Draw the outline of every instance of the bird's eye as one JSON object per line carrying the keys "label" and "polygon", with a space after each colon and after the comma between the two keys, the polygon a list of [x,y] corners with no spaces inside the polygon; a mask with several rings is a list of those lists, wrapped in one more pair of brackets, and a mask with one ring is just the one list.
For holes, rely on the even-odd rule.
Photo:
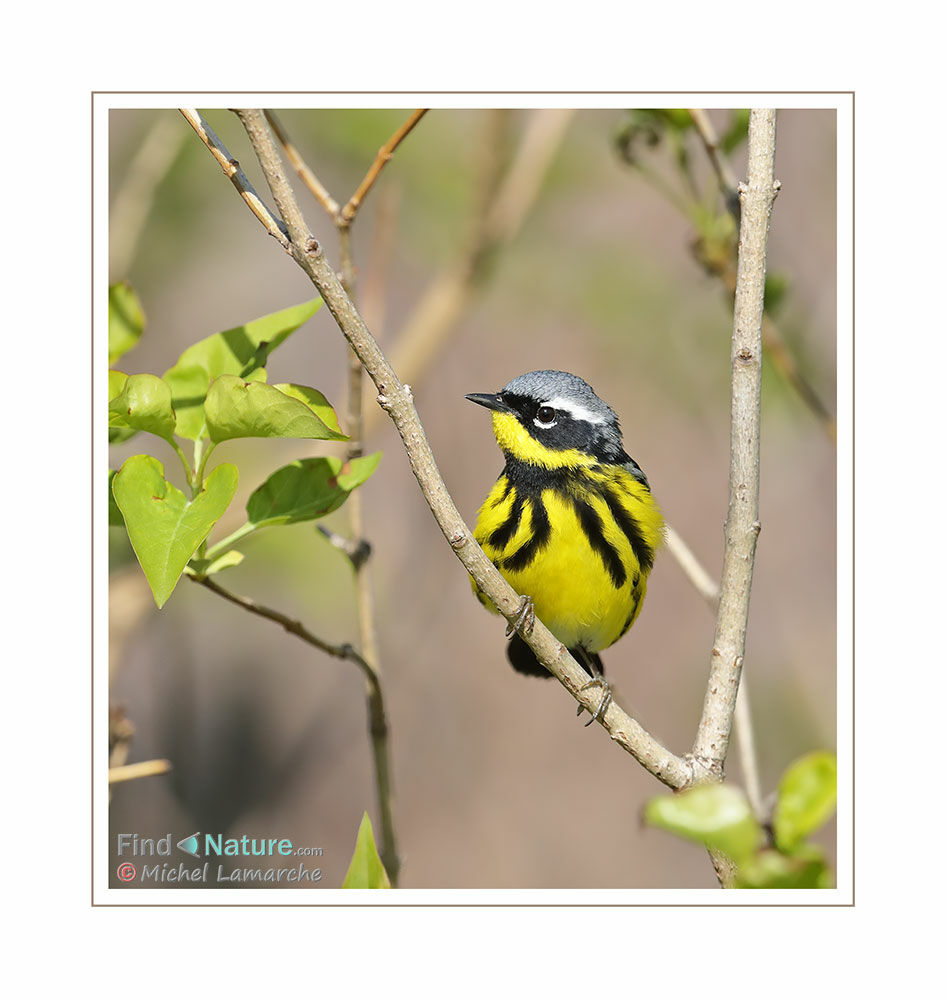
{"label": "bird's eye", "polygon": [[556,421],[556,410],[549,406],[541,406],[538,410],[533,423],[540,428],[547,429],[555,425]]}

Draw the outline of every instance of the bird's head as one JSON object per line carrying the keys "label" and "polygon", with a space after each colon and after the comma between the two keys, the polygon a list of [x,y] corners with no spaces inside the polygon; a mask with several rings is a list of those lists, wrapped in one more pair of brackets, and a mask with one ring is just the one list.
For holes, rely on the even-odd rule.
{"label": "bird's head", "polygon": [[496,393],[471,393],[465,398],[491,410],[496,439],[504,453],[519,460],[549,468],[587,464],[597,461],[616,463],[629,460],[623,450],[618,418],[612,409],[600,399],[584,380],[568,372],[541,370],[519,375]]}

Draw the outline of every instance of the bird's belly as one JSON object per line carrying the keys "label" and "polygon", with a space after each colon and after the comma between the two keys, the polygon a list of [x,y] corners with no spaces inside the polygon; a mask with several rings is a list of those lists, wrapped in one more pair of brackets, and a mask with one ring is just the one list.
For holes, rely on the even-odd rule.
{"label": "bird's belly", "polygon": [[[629,628],[639,612],[646,588],[645,574],[637,571],[637,563],[626,544],[620,550],[629,570],[623,584],[617,587],[609,574],[600,554],[593,549],[572,508],[553,493],[546,491],[542,497],[552,526],[548,540],[527,565],[517,569],[503,563],[510,559],[495,559],[502,574],[518,592],[532,597],[537,616],[568,649],[581,646],[590,652],[598,652],[616,642]],[[517,538],[505,553],[514,556]]]}
{"label": "bird's belly", "polygon": [[537,616],[568,649],[581,646],[590,652],[598,652],[608,647],[621,637],[637,616],[645,586],[643,578],[636,591],[628,582],[619,591],[610,581],[597,554],[587,545],[575,544],[553,538],[548,549],[535,559],[532,565],[521,571],[512,571],[501,566],[500,572],[518,592],[532,597]]}

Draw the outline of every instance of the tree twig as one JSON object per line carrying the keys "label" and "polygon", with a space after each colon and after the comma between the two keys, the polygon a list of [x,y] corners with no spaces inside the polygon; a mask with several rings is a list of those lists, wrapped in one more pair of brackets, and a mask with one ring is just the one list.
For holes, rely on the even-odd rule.
{"label": "tree twig", "polygon": [[[402,439],[413,472],[436,521],[462,564],[509,622],[516,618],[522,601],[477,544],[450,497],[438,471],[409,389],[401,383],[351,302],[317,240],[311,235],[297,204],[261,111],[251,109],[237,111],[255,150],[280,213],[290,233],[294,257],[313,282],[339,326],[377,388],[379,405],[387,411]],[[695,761],[681,759],[669,751],[613,702],[600,720],[613,739],[662,782],[673,788],[683,788],[694,781]],[[588,677],[558,640],[538,620],[525,639],[543,663],[579,703],[594,713],[600,696],[593,690],[584,689]]]}
{"label": "tree twig", "polygon": [[[362,673],[366,683],[369,709],[369,728],[376,767],[376,786],[378,791],[380,812],[390,824],[392,794],[388,747],[389,735],[383,691],[376,668],[349,644],[334,645],[319,638],[306,628],[301,622],[251,599],[231,592],[209,577],[189,576],[192,580],[226,600],[252,613],[281,625],[285,630],[328,655],[355,663]],[[393,826],[389,830],[390,841],[386,843],[387,860],[382,858],[393,884],[397,884],[397,876],[400,864],[395,844]],[[388,869],[389,862],[394,870]]]}
{"label": "tree twig", "polygon": [[273,609],[260,604],[248,597],[236,594],[223,587],[209,576],[189,575],[188,578],[228,601],[256,615],[279,624],[288,632],[330,656],[355,663],[367,678],[373,678],[374,674],[361,655],[349,644],[334,645],[321,639],[306,628],[301,622]]}
{"label": "tree twig", "polygon": [[391,158],[399,145],[412,130],[426,113],[427,109],[417,109],[409,118],[379,150],[375,160],[356,190],[338,215],[343,225],[349,225],[354,218],[360,206],[362,201],[377,179],[382,169]]}
{"label": "tree twig", "polygon": [[275,218],[260,198],[241,168],[238,161],[232,157],[214,131],[195,108],[183,108],[179,110],[210,151],[253,214],[258,218],[267,230],[281,245],[287,253],[291,252],[288,234],[284,224]]}
{"label": "tree twig", "polygon": [[[461,258],[441,271],[427,288],[392,342],[391,365],[410,384],[416,383],[443,346],[495,265],[500,252],[514,240],[537,197],[543,182],[575,112],[568,109],[542,109],[533,113],[507,171],[501,176],[495,161],[488,159],[484,165],[485,205],[476,217],[474,231]],[[380,410],[372,409],[366,415],[366,427],[371,430],[380,416]]]}
{"label": "tree twig", "polygon": [[[772,317],[764,312],[762,332],[762,342],[767,356],[774,367],[798,394],[802,401],[817,419],[831,440],[835,441],[837,437],[836,421],[816,390],[802,372],[788,347],[778,325]],[[716,175],[721,193],[728,208],[739,222],[738,182],[729,162],[720,150],[718,137],[707,113],[702,109],[689,109],[691,117]],[[703,259],[701,264],[720,277],[731,296],[735,293],[737,276],[731,259],[716,259],[712,261]]]}
{"label": "tree twig", "polygon": [[286,130],[273,110],[265,110],[264,114],[281,144],[290,163],[297,174],[317,201],[334,221],[338,217],[340,209],[338,204],[309,167],[290,138]]}
{"label": "tree twig", "polygon": [[[736,735],[741,769],[744,779],[746,794],[754,813],[762,825],[768,818],[762,797],[751,707],[746,676],[742,674],[734,716],[734,730]],[[715,615],[718,609],[720,596],[719,588],[684,540],[670,525],[666,524],[666,548]]]}
{"label": "tree twig", "polygon": [[718,183],[728,209],[739,223],[739,199],[738,180],[726,157],[721,154],[718,138],[709,117],[704,109],[689,109],[689,113],[704,147],[712,167],[718,179]]}
{"label": "tree twig", "polygon": [[171,761],[164,759],[154,759],[135,763],[110,767],[108,773],[108,784],[113,784],[153,776],[167,774],[172,768]]}
{"label": "tree twig", "polygon": [[753,109],[750,116],[747,184],[741,186],[741,221],[731,360],[731,402],[730,499],[725,532],[725,547],[720,599],[708,684],[693,753],[697,761],[719,780],[723,774],[743,662],[755,549],[759,530],[759,446],[763,300],[766,268],[766,249],[771,211],[778,188],[774,175],[776,111]]}

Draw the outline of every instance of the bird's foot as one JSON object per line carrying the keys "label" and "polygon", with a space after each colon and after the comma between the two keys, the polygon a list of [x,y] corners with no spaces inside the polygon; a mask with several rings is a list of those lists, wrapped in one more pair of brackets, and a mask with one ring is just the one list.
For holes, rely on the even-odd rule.
{"label": "bird's foot", "polygon": [[[585,727],[587,727],[597,720],[601,718],[607,710],[613,699],[612,688],[606,679],[601,676],[596,676],[579,688],[581,692],[593,687],[599,688],[602,692],[602,696],[597,708],[586,723]],[[584,704],[579,704],[576,713],[578,717],[586,707]]]}
{"label": "bird's foot", "polygon": [[528,596],[523,596],[522,601],[515,617],[508,623],[505,634],[507,638],[511,638],[515,633],[525,634],[529,634],[532,630],[535,619],[535,613],[534,604],[532,598]]}

